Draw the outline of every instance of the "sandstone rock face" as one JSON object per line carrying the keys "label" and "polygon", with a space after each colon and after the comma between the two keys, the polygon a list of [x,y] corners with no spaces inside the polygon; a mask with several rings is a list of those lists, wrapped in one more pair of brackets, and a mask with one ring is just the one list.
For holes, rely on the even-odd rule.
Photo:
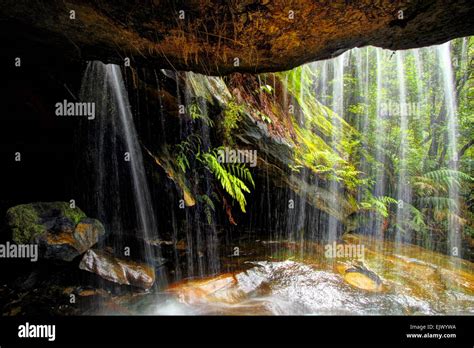
{"label": "sandstone rock face", "polygon": [[96,274],[109,281],[124,285],[130,285],[146,289],[151,288],[155,280],[154,268],[146,264],[136,262],[117,258],[112,255],[102,251],[90,249],[84,255],[79,266],[79,268]]}
{"label": "sandstone rock face", "polygon": [[72,209],[67,202],[41,202],[21,205],[10,208],[7,212],[7,223],[12,231],[12,238],[16,243],[21,244],[31,243],[39,245],[40,256],[47,259],[53,259],[66,261],[70,261],[82,254],[98,242],[101,237],[105,235],[105,231],[103,226],[99,220],[89,218],[77,207]]}
{"label": "sandstone rock face", "polygon": [[100,238],[105,234],[104,227],[99,221],[94,219],[84,218],[76,225],[74,229],[64,229],[56,233],[48,232],[40,235],[33,240],[40,246],[40,251],[44,258],[51,259],[60,259],[66,261],[70,261],[82,254],[97,243]]}
{"label": "sandstone rock face", "polygon": [[350,48],[371,45],[392,49],[405,49],[441,43],[456,37],[474,35],[474,25],[471,19],[474,14],[474,3],[470,0],[389,0],[369,1],[325,0],[273,1],[251,0],[217,2],[212,0],[162,1],[139,1],[51,0],[47,1],[3,0],[0,6],[1,38],[21,48],[24,56],[30,54],[35,60],[38,56],[37,49],[43,47],[52,55],[59,54],[72,60],[95,59],[123,64],[123,57],[129,57],[133,65],[148,65],[154,68],[167,68],[179,70],[191,70],[207,74],[225,74],[236,71],[249,72],[282,71],[310,61],[329,58]]}

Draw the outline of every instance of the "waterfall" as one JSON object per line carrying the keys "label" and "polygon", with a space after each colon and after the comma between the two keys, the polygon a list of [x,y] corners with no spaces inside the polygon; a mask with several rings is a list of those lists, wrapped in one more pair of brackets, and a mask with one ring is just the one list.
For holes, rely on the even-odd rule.
{"label": "waterfall", "polygon": [[[212,275],[218,273],[220,269],[219,252],[219,243],[214,212],[205,209],[206,199],[194,206],[185,208],[185,217],[186,269],[185,273],[188,277]],[[208,77],[190,72],[186,72],[182,75],[184,83],[184,104],[187,110],[186,119],[182,122],[186,125],[181,128],[180,140],[185,141],[190,141],[190,135],[198,135],[200,151],[206,152],[211,150],[210,128],[209,124],[211,123],[207,103],[211,101],[213,97],[221,97],[225,98],[227,94],[225,85],[221,79]],[[203,197],[211,199],[213,190],[212,185],[212,178],[210,172],[200,173],[194,172],[193,181],[194,185],[193,192],[199,193],[197,200]],[[178,82],[178,96],[182,88]],[[206,220],[211,217],[211,224]],[[218,93],[214,88],[221,89]]]}
{"label": "waterfall", "polygon": [[[97,196],[95,208],[99,217],[117,240],[115,247],[124,247],[122,239],[134,229],[141,249],[131,254],[141,257],[147,263],[152,265],[161,260],[161,254],[159,248],[152,248],[150,242],[158,237],[158,231],[147,181],[141,148],[135,128],[126,89],[124,84],[120,67],[112,64],[106,65],[100,62],[90,62],[85,72],[81,89],[81,99],[96,103],[98,124],[92,124],[89,135],[91,163],[92,168],[97,167],[97,174],[93,186]],[[135,226],[129,222],[130,218],[126,212],[135,209]],[[163,285],[161,277],[157,283]],[[132,203],[128,202],[130,196]]]}
{"label": "waterfall", "polygon": [[[345,54],[342,54],[331,61],[333,65],[334,76],[332,94],[332,110],[337,115],[332,115],[331,119],[332,127],[332,142],[335,149],[337,148],[341,140],[341,136],[342,128],[341,121],[344,117],[344,74]],[[330,214],[328,224],[328,229],[327,242],[330,243],[337,240],[337,235],[339,223],[336,217]],[[332,209],[336,211],[338,210],[337,194],[339,190],[339,185],[335,178],[332,178],[329,185],[329,189],[332,194],[332,199],[330,203]],[[334,172],[338,169],[335,165]]]}
{"label": "waterfall", "polygon": [[[144,239],[148,241],[157,236],[158,230],[155,219],[150,195],[147,182],[141,149],[136,131],[134,125],[127,94],[124,85],[120,68],[116,65],[110,64],[105,67],[108,78],[112,88],[113,96],[118,107],[118,113],[127,149],[130,155],[130,169],[133,182],[133,189],[136,206],[136,213],[138,217],[139,227],[143,234]],[[146,260],[152,259],[152,252],[149,243],[145,243]]]}
{"label": "waterfall", "polygon": [[[384,203],[386,211],[383,215],[380,209],[363,209],[356,221],[358,231],[379,238],[394,238],[397,243],[416,243],[431,248],[438,248],[441,242],[433,236],[433,225],[443,213],[439,213],[433,218],[424,213],[425,209],[432,209],[439,212],[436,193],[423,191],[423,182],[447,167],[451,170],[450,177],[455,177],[458,169],[457,149],[457,103],[448,44],[404,51],[390,51],[372,47],[361,49],[357,48],[336,58],[312,63],[302,67],[298,79],[298,89],[292,93],[300,99],[303,115],[317,111],[315,104],[321,103],[331,110],[321,109],[323,116],[332,128],[332,132],[323,136],[324,140],[334,151],[333,171],[328,171],[322,175],[323,188],[328,189],[332,196],[326,201],[328,211],[341,208],[337,197],[347,192],[337,180],[333,180],[332,173],[337,171],[339,163],[349,160],[357,163],[361,183],[358,187],[355,196],[359,207],[365,207],[371,202]],[[454,209],[448,209],[450,250],[460,250],[460,220],[455,217],[463,214],[459,210],[459,193],[460,187],[457,183],[449,187],[449,198],[453,203]],[[338,218],[330,214],[327,221],[318,228],[323,241],[336,240],[343,226]],[[345,158],[347,142],[350,136],[346,129],[348,123],[357,130],[360,141],[359,150],[353,158]],[[459,45],[461,60],[459,67],[460,73],[464,73],[468,42],[464,39]],[[286,228],[291,238],[295,239],[295,226],[301,226],[292,215]],[[309,214],[300,208],[300,221],[306,219],[309,225],[306,229],[313,230]],[[438,112],[442,99],[446,104],[446,120],[441,113],[437,118],[431,115]],[[448,152],[443,158],[445,149],[440,146],[445,135]],[[315,130],[327,131],[322,120]],[[314,96],[304,85],[312,85]],[[310,107],[310,98],[316,98],[317,102]],[[302,180],[309,180],[306,172]],[[302,193],[300,198],[304,200],[307,195]],[[436,148],[432,154],[429,146]],[[446,130],[440,128],[446,122]],[[437,78],[438,71],[443,75]]]}
{"label": "waterfall", "polygon": [[[386,139],[385,130],[385,120],[382,114],[382,109],[381,105],[384,98],[384,69],[383,65],[384,51],[380,49],[375,49],[376,57],[376,88],[375,90],[376,94],[375,107],[375,121],[377,125],[375,132],[375,158],[378,164],[375,170],[375,183],[373,191],[373,195],[376,197],[380,197],[385,195],[385,165],[381,165],[385,163],[385,155],[384,148]],[[383,222],[382,218],[374,213],[371,213],[372,221],[371,225],[374,230],[374,234],[379,238],[383,237],[383,232],[382,228]]]}
{"label": "waterfall", "polygon": [[[453,79],[453,72],[451,58],[450,42],[446,43],[438,46],[437,49],[443,82],[444,100],[447,113],[447,122],[448,154],[448,165],[451,170],[458,171],[457,138],[457,109],[456,92]],[[456,218],[448,218],[448,254],[455,256],[461,256],[461,249],[460,226]],[[449,197],[453,203],[454,214],[458,215],[459,207],[459,187],[455,184],[449,185]]]}
{"label": "waterfall", "polygon": [[[329,146],[328,166],[319,177],[306,168],[291,173],[290,181],[303,183],[301,189],[297,194],[289,189],[272,193],[270,172],[262,172],[262,216],[258,218],[265,223],[276,219],[269,234],[278,241],[286,240],[294,244],[293,256],[304,255],[307,241],[317,239],[328,244],[338,240],[345,224],[333,211],[339,212],[344,198],[348,191],[338,173],[344,161],[358,161],[356,167],[361,179],[370,179],[352,191],[357,207],[368,206],[366,199],[388,197],[399,203],[387,203],[387,213],[383,216],[371,206],[358,221],[358,230],[375,238],[394,237],[399,251],[403,243],[418,243],[421,235],[429,246],[431,231],[421,232],[413,228],[413,209],[420,209],[419,194],[411,184],[415,175],[423,175],[423,164],[413,163],[413,148],[430,129],[424,129],[425,119],[435,106],[426,98],[437,85],[437,80],[424,81],[434,67],[428,64],[435,58],[439,61],[440,82],[446,110],[446,136],[449,140],[447,165],[453,171],[458,170],[457,153],[457,104],[449,44],[433,48],[392,52],[373,47],[358,49],[329,60],[309,64],[290,82],[287,74],[282,84],[289,89],[281,97],[282,109],[287,109],[289,103],[297,102],[300,107],[296,119],[299,127],[308,127],[311,111],[318,118],[313,131]],[[95,92],[101,113],[111,110],[112,117],[104,117],[104,131],[93,141],[98,155],[104,161],[96,160],[100,172],[114,172],[114,177],[101,173],[98,204],[107,204],[107,190],[117,190],[125,183],[127,175],[123,176],[122,151],[129,152],[131,160],[127,165],[137,218],[137,226],[144,240],[155,238],[156,224],[148,190],[141,151],[120,69],[116,66],[93,63],[88,68],[88,81],[85,90],[95,83]],[[189,277],[215,274],[221,271],[217,223],[205,223],[204,202],[195,205],[186,208],[182,214],[187,217],[183,226],[178,226],[173,216],[172,237],[175,246],[182,227],[186,248],[186,269],[181,269],[182,264],[176,265],[175,274]],[[182,121],[180,139],[187,140],[192,135],[199,135],[201,152],[212,151],[212,128],[209,124],[214,102],[225,106],[225,98],[216,92],[216,86],[226,87],[221,80],[192,73],[184,73],[176,77],[178,101],[186,106],[186,121]],[[212,175],[194,171],[191,181],[196,196],[211,195],[214,188]],[[460,227],[457,220],[449,219],[449,250],[456,248],[460,255]],[[328,191],[322,210],[326,215],[314,214],[313,207],[307,205],[313,191]],[[288,216],[276,218],[281,212],[271,203],[271,199],[281,201],[293,199],[294,210],[288,212]],[[349,137],[355,134],[360,141],[360,151],[352,158],[348,157],[345,147]],[[459,207],[459,187],[451,184],[448,197],[457,204],[451,213],[457,214]],[[120,210],[127,208],[127,199],[114,197],[116,207],[108,213],[120,216]],[[262,86],[271,84],[269,76],[264,75],[257,77]],[[156,256],[149,248],[145,251],[147,260]],[[413,109],[413,105],[421,103],[424,108]],[[175,249],[175,262],[180,263]],[[351,126],[358,133],[352,133]]]}
{"label": "waterfall", "polygon": [[425,97],[425,89],[423,81],[424,81],[424,70],[423,61],[421,55],[420,56],[421,49],[413,49],[411,51],[413,55],[415,61],[415,65],[417,84],[417,88],[418,96],[417,101],[422,101]]}
{"label": "waterfall", "polygon": [[[367,47],[363,53],[362,49],[354,49],[355,57],[355,70],[354,74],[356,81],[354,88],[354,92],[351,93],[352,97],[352,102],[364,108],[363,115],[356,115],[359,119],[355,123],[360,133],[366,135],[370,135],[369,110],[369,72],[369,48]],[[362,180],[368,178],[370,174],[370,165],[366,157],[372,144],[372,137],[368,136],[364,136],[361,140],[362,144],[360,161],[359,166],[360,176]],[[366,197],[366,188],[361,185],[358,189],[357,196],[358,202],[363,201]],[[366,234],[373,235],[371,228],[372,223],[367,223],[366,226],[360,229]],[[361,215],[358,221],[360,225],[364,225],[364,222],[367,216]],[[373,219],[374,214],[369,214],[369,219]]]}
{"label": "waterfall", "polygon": [[328,87],[327,80],[327,74],[328,76],[327,69],[327,64],[328,66],[327,60],[324,60],[322,63],[321,74],[320,81],[321,79],[321,87],[320,92],[321,98],[321,102],[326,105],[327,101],[327,92],[328,94],[327,87]]}
{"label": "waterfall", "polygon": [[[355,71],[354,75],[360,95],[356,95],[354,98],[356,102],[361,103],[364,107],[364,113],[362,118],[357,123],[359,130],[365,134],[368,132],[367,128],[369,125],[369,111],[368,107],[369,101],[369,46],[363,50],[358,48],[354,49],[355,59]],[[365,167],[366,163],[363,164],[362,168],[365,173],[366,168]],[[367,147],[368,143],[364,141],[364,147]]]}
{"label": "waterfall", "polygon": [[120,153],[115,149],[120,145],[116,142],[120,139],[118,132],[118,120],[114,117],[110,117],[107,113],[110,103],[108,95],[109,87],[103,64],[99,62],[90,62],[87,66],[82,79],[80,94],[80,100],[95,102],[97,115],[92,126],[84,130],[87,137],[87,144],[90,149],[86,154],[87,170],[93,172],[89,185],[94,193],[91,198],[87,199],[88,204],[108,230],[114,231],[115,234],[122,235],[124,225],[120,212],[126,205],[126,201],[122,201],[120,195],[107,196],[109,192],[115,192],[119,191],[120,183],[119,159]]}
{"label": "waterfall", "polygon": [[399,123],[400,131],[399,160],[399,169],[397,183],[397,196],[398,204],[396,220],[397,222],[396,242],[400,242],[404,241],[411,242],[411,235],[409,230],[404,226],[409,216],[408,208],[411,201],[411,196],[410,187],[408,179],[407,166],[407,152],[409,144],[408,139],[408,119],[407,96],[405,78],[404,55],[404,51],[396,51],[396,58],[399,100],[397,105],[400,119]]}

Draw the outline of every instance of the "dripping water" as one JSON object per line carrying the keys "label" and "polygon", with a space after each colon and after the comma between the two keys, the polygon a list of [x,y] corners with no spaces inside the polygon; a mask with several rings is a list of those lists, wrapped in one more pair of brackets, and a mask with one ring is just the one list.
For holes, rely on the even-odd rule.
{"label": "dripping water", "polygon": [[[449,152],[448,164],[450,170],[457,171],[458,169],[457,140],[457,109],[456,92],[453,79],[453,73],[451,57],[450,41],[437,47],[442,76],[445,102],[447,113],[447,120],[448,124],[447,131]],[[448,219],[448,254],[455,256],[461,256],[460,233],[460,226],[457,219],[453,217]],[[449,197],[454,203],[452,208],[455,215],[459,215],[459,189],[457,185],[453,184],[449,186]]]}
{"label": "dripping water", "polygon": [[396,240],[397,243],[401,243],[402,241],[411,242],[411,237],[409,228],[404,227],[409,217],[409,206],[411,202],[411,195],[407,169],[407,152],[409,144],[408,141],[408,120],[407,97],[404,61],[404,51],[397,51],[396,54],[397,77],[398,83],[398,101],[400,138],[399,153],[399,163],[397,183],[397,196],[398,204],[396,220],[397,225]]}
{"label": "dripping water", "polygon": [[[112,233],[117,243],[115,247],[122,245],[122,238],[132,230],[136,231],[135,237],[142,246],[142,250],[139,255],[147,264],[154,265],[161,262],[161,253],[158,247],[152,248],[150,242],[158,237],[158,230],[147,181],[140,143],[134,126],[133,117],[127,94],[119,66],[111,64],[107,65],[100,62],[90,62],[85,72],[81,89],[81,99],[96,103],[98,125],[93,124],[89,137],[91,148],[91,168],[97,167],[97,176],[94,183],[94,190],[96,197],[94,206],[97,211],[97,215]],[[161,287],[166,283],[164,277],[159,277],[156,283]],[[128,213],[132,208],[135,212],[135,220],[129,218]],[[128,202],[129,195],[132,199],[132,203]],[[129,188],[132,192],[123,192]],[[122,193],[126,199],[121,199]],[[128,221],[133,220],[136,225]]]}

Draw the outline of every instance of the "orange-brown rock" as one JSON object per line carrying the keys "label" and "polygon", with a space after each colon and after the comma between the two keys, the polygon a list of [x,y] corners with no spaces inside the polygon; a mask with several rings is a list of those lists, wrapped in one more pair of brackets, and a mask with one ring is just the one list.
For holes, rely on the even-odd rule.
{"label": "orange-brown rock", "polygon": [[60,228],[54,231],[49,231],[40,235],[35,238],[35,242],[39,244],[42,257],[49,259],[58,259],[66,261],[70,261],[82,254],[95,245],[98,241],[105,233],[103,225],[98,220],[86,218],[84,218],[72,229]]}
{"label": "orange-brown rock", "polygon": [[254,0],[228,1],[196,0],[133,0],[129,1],[61,0],[36,1],[22,0],[3,0],[0,4],[0,21],[2,42],[9,41],[15,48],[15,56],[29,55],[36,60],[42,58],[36,52],[40,48],[52,58],[59,54],[63,57],[73,59],[96,59],[123,64],[125,57],[130,57],[132,65],[147,65],[152,67],[194,71],[209,74],[225,74],[236,71],[245,72],[257,72],[286,70],[306,62],[322,59],[337,55],[350,48],[371,45],[392,49],[405,49],[441,43],[456,37],[474,35],[474,2],[470,0],[357,0],[276,0],[272,1]]}
{"label": "orange-brown rock", "polygon": [[172,285],[167,291],[177,294],[179,298],[182,302],[190,304],[209,301],[212,302],[220,302],[233,303],[242,298],[245,294],[239,289],[237,280],[233,274],[229,273],[225,273],[216,277],[212,277],[195,280],[186,280]]}
{"label": "orange-brown rock", "polygon": [[82,254],[98,242],[101,237],[105,235],[105,231],[101,222],[95,219],[88,218],[80,208],[76,207],[71,207],[69,202],[37,202],[33,203],[23,204],[9,208],[6,215],[7,225],[11,230],[13,241],[19,244],[31,243],[39,245],[40,258],[70,261]]}

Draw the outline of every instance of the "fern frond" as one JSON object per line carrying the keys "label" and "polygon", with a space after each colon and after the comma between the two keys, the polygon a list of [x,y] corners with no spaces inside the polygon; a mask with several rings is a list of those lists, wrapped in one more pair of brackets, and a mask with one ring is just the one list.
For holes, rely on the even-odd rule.
{"label": "fern frond", "polygon": [[255,184],[249,170],[244,165],[231,163],[226,166],[222,165],[218,160],[218,149],[213,149],[215,150],[205,153],[198,153],[198,159],[206,165],[209,170],[219,182],[222,188],[233,198],[238,202],[242,212],[245,212],[246,200],[244,194],[244,192],[250,193],[250,190],[243,180],[250,182],[255,188]]}
{"label": "fern frond", "polygon": [[457,205],[456,201],[450,198],[446,197],[434,196],[430,196],[432,197],[423,197],[419,198],[419,205],[423,208],[431,208],[440,211],[440,210],[444,210],[457,211],[458,206]]}
{"label": "fern frond", "polygon": [[212,224],[212,214],[215,210],[215,206],[211,199],[208,195],[202,194],[204,195],[198,195],[197,198],[200,203],[204,203],[204,205],[203,210],[207,220],[208,224]]}

